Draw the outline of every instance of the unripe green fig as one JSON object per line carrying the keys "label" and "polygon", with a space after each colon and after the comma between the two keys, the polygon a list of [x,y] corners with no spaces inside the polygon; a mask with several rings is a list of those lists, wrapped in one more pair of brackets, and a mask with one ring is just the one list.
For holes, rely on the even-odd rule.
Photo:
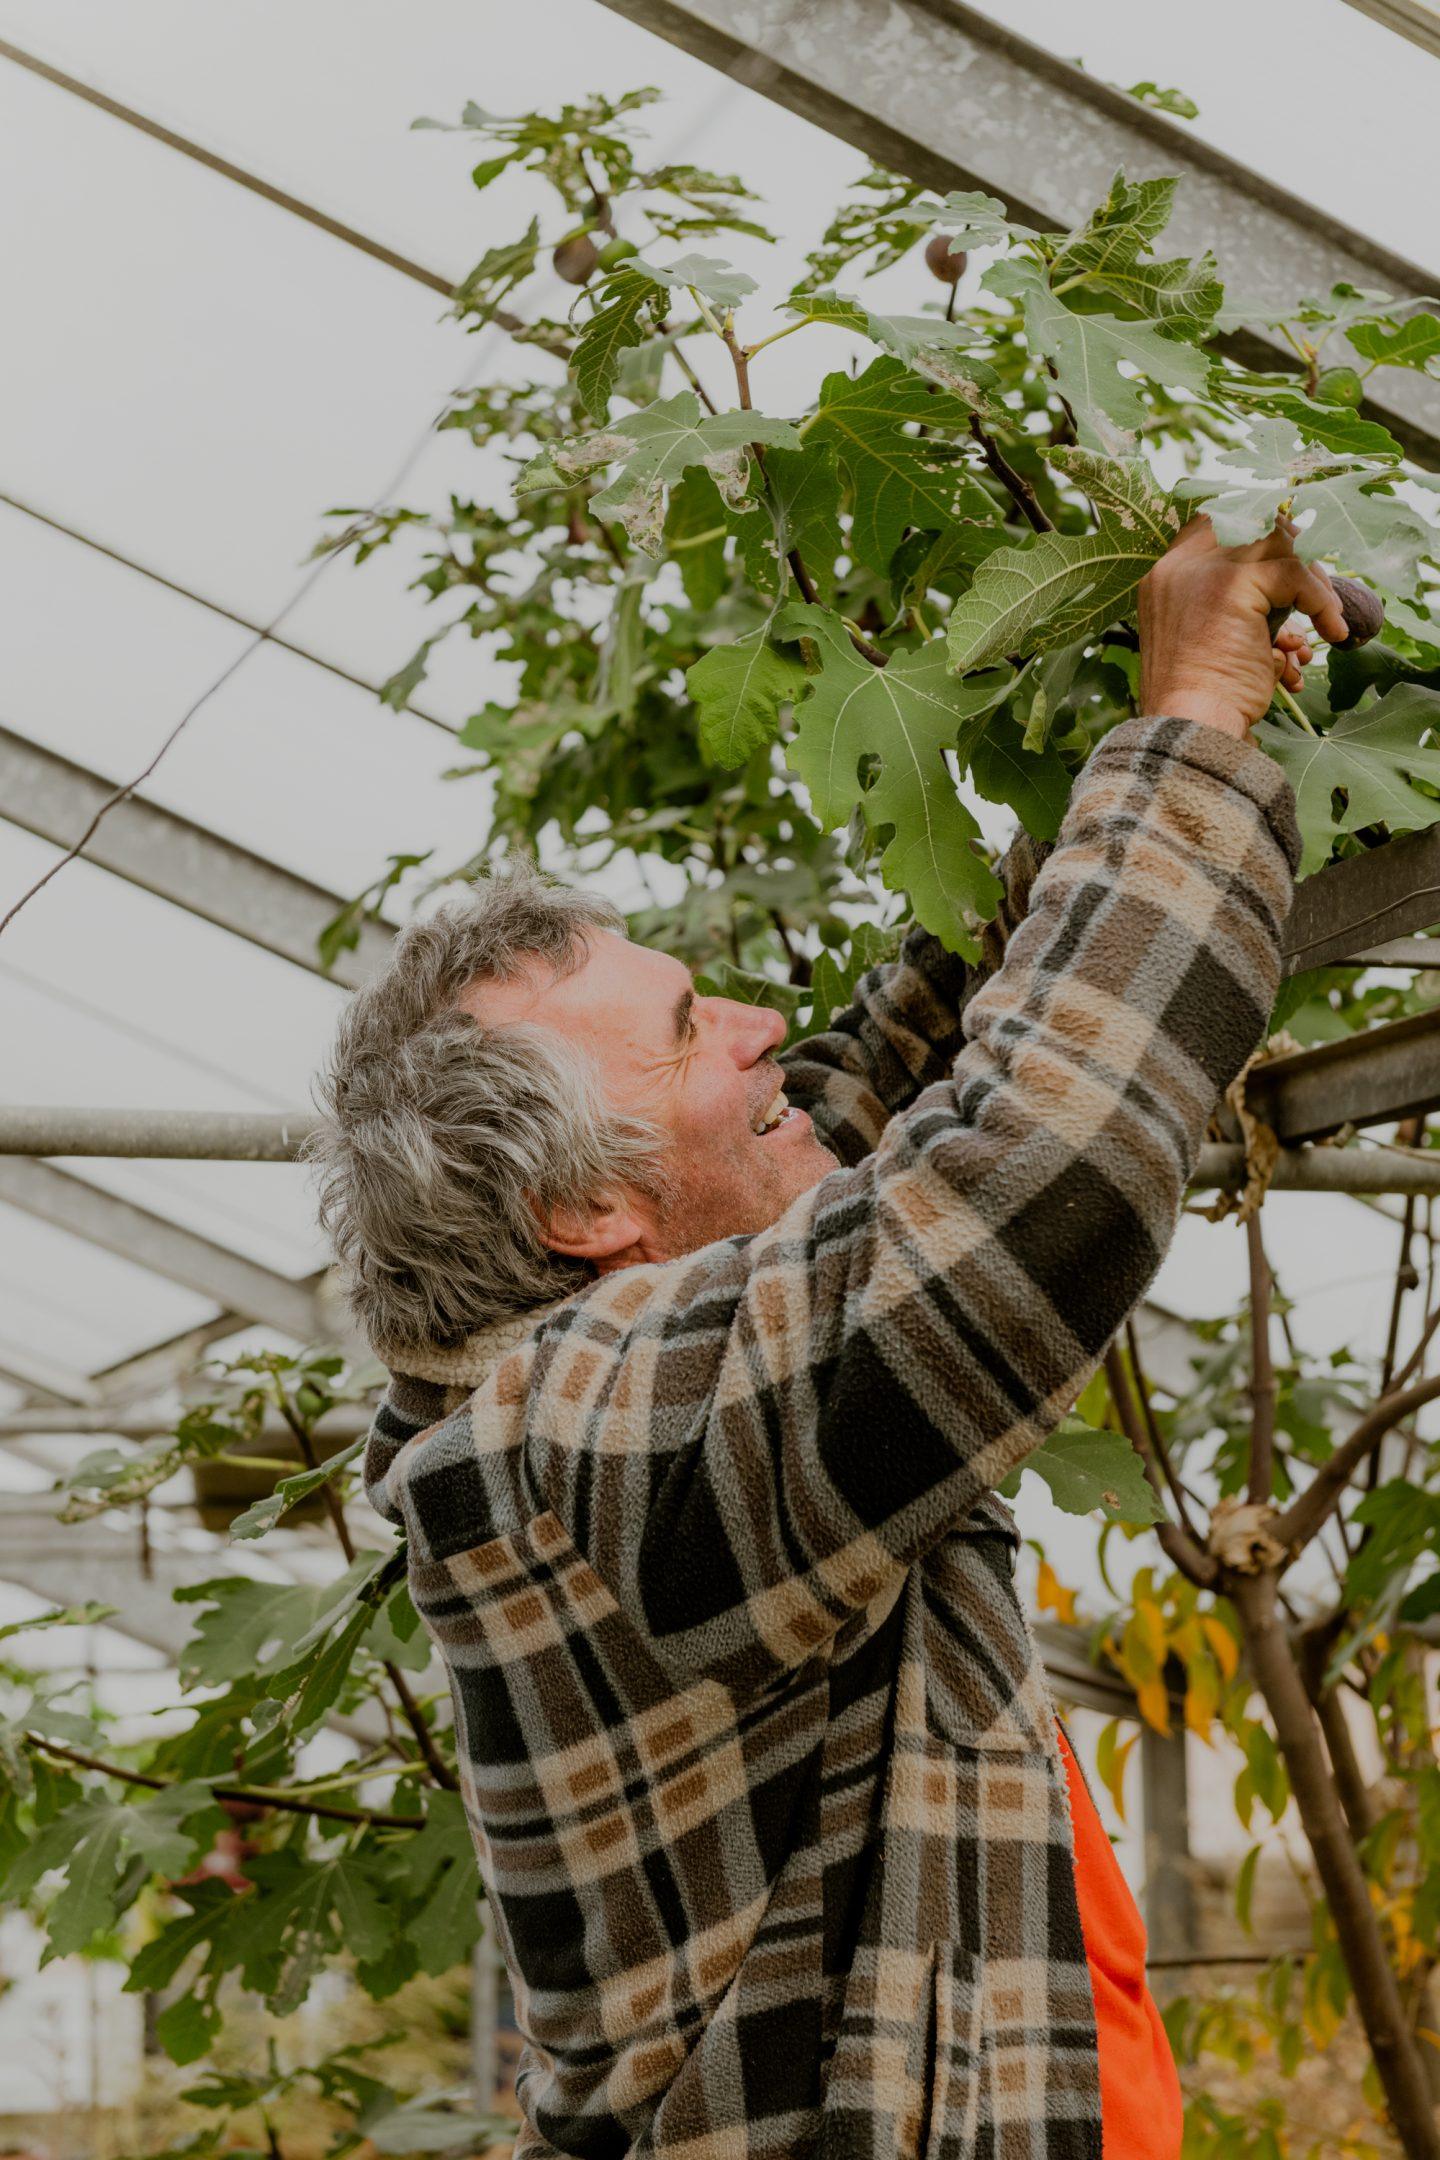
{"label": "unripe green fig", "polygon": [[1333,576],[1331,582],[1350,631],[1347,647],[1352,649],[1367,643],[1380,633],[1385,621],[1384,608],[1381,599],[1370,587],[1349,578]]}
{"label": "unripe green fig", "polygon": [[928,242],[925,249],[925,262],[930,271],[938,280],[952,286],[958,284],[966,268],[968,257],[963,249],[952,250],[951,235],[936,233]]}
{"label": "unripe green fig", "polygon": [[553,251],[552,262],[557,275],[566,282],[578,286],[586,284],[598,266],[600,258],[596,246],[588,233],[578,233],[570,236],[560,242]]}
{"label": "unripe green fig", "polygon": [[601,268],[608,271],[615,267],[623,260],[636,256],[639,251],[635,243],[627,239],[617,237],[609,240],[598,250],[598,263]]}
{"label": "unripe green fig", "polygon": [[1357,370],[1350,366],[1338,365],[1321,372],[1317,382],[1315,395],[1318,401],[1328,405],[1355,408],[1360,405],[1363,395],[1363,382]]}

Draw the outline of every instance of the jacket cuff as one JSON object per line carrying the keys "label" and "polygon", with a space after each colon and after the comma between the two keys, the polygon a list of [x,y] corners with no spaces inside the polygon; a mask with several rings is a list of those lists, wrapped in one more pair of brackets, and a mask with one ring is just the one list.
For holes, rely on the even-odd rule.
{"label": "jacket cuff", "polygon": [[1217,727],[1192,720],[1158,717],[1128,720],[1105,737],[1090,760],[1091,767],[1133,767],[1163,760],[1179,763],[1228,786],[1249,801],[1266,825],[1294,875],[1300,861],[1301,845],[1293,790],[1281,767],[1261,750]]}

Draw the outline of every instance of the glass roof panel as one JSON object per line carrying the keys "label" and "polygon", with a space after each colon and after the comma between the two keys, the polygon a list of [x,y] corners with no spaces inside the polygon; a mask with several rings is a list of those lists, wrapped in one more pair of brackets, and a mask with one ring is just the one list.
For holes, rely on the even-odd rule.
{"label": "glass roof panel", "polygon": [[[1187,126],[1244,164],[1422,266],[1440,262],[1435,225],[1435,115],[1440,106],[1440,60],[1340,0],[1209,0],[1204,10],[1154,7],[1150,0],[1112,0],[1104,7],[1075,8],[1072,0],[980,0],[981,13],[1062,57],[1078,59],[1096,76],[1126,88],[1141,78],[1179,87],[1200,106],[1199,118]],[[1383,155],[1367,135],[1367,125],[1383,116]]]}
{"label": "glass roof panel", "polygon": [[0,1205],[0,1365],[7,1345],[83,1374],[138,1352],[154,1341],[198,1324],[216,1311],[215,1303],[11,1207]]}

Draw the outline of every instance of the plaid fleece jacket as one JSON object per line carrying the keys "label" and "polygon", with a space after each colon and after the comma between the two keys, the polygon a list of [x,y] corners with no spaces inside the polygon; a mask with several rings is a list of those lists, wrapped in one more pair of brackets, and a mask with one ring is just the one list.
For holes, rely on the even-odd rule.
{"label": "plaid fleece jacket", "polygon": [[[787,1058],[790,1096],[807,1105],[843,1164],[766,1231],[604,1277],[571,1299],[453,1352],[403,1354],[365,1458],[369,1497],[408,1534],[411,1592],[450,1673],[465,1801],[524,2036],[519,2154],[714,2160],[1100,2160],[1096,2033],[1075,1892],[1068,1805],[1046,1686],[1011,1583],[1015,1528],[993,1489],[1061,1417],[1161,1260],[1209,1111],[1260,1036],[1273,996],[1296,847],[1290,793],[1276,765],[1216,730],[1164,719],[1126,723],[1094,755],[997,972],[979,979],[922,933],[863,983],[855,1006]],[[1012,863],[1012,919],[1025,905],[1025,869]]]}

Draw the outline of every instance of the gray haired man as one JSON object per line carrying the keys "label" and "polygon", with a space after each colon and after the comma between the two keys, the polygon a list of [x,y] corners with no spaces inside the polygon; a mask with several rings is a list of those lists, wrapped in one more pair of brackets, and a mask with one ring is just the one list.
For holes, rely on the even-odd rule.
{"label": "gray haired man", "polygon": [[1142,589],[1142,711],[1094,754],[1043,869],[1024,842],[1006,859],[1006,903],[973,971],[917,929],[827,1031],[784,1054],[774,1013],[697,994],[677,959],[630,943],[604,903],[517,874],[405,933],[386,972],[349,1007],[327,1076],[322,1205],[363,1322],[394,1375],[365,1458],[369,1497],[407,1536],[411,1592],[450,1676],[462,1790],[524,2037],[519,2154],[686,2160],[960,2160],[1164,2160],[1179,2152],[1178,2085],[1143,1975],[1144,1938],[1063,1740],[1011,1582],[1015,1526],[994,1489],[1064,1413],[1164,1255],[1207,1116],[1265,1028],[1297,847],[1287,783],[1244,736],[1309,650],[1296,632],[1271,649],[1267,611],[1296,603],[1337,639],[1345,628],[1324,577],[1295,561],[1287,533],[1231,554],[1196,520]]}

